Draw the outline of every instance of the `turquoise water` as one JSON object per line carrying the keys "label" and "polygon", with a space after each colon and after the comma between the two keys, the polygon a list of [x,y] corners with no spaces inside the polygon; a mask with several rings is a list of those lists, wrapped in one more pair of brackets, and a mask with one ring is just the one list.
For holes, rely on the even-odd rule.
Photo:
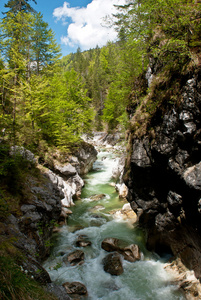
{"label": "turquoise water", "polygon": [[[74,212],[69,218],[66,226],[62,227],[60,232],[54,234],[52,241],[54,244],[51,255],[43,265],[49,273],[52,280],[59,284],[69,281],[78,281],[82,283],[87,287],[88,295],[85,299],[92,300],[100,299],[105,300],[162,300],[180,300],[185,299],[183,295],[178,290],[176,285],[172,284],[172,278],[164,269],[164,260],[160,259],[156,254],[151,253],[146,250],[143,232],[136,225],[131,227],[130,223],[120,220],[115,220],[110,212],[111,211],[122,208],[125,201],[120,200],[112,183],[112,171],[114,167],[118,162],[117,155],[107,151],[103,151],[98,154],[98,159],[94,164],[93,170],[84,178],[85,182],[85,186],[82,191],[81,200],[75,202],[75,206],[70,209]],[[124,273],[119,276],[113,276],[107,273],[103,269],[102,260],[108,253],[101,248],[101,243],[105,237],[114,237],[123,240],[125,244],[138,244],[142,252],[142,258],[140,261],[133,263],[123,260]],[[85,257],[84,264],[77,266],[66,266],[63,259],[67,254],[78,249],[84,251]],[[75,243],[79,235],[86,235],[92,243],[90,247],[80,248],[76,247]],[[94,200],[93,196],[102,194],[99,200]]]}

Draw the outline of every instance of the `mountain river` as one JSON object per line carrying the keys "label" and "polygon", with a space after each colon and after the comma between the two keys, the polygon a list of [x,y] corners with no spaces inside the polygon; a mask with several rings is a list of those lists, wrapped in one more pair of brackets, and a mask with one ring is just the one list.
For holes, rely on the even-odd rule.
{"label": "mountain river", "polygon": [[[88,296],[82,299],[93,300],[99,299],[106,300],[180,300],[186,299],[172,282],[172,278],[164,269],[164,264],[167,258],[160,258],[157,255],[146,250],[143,232],[135,225],[131,225],[128,221],[114,218],[110,211],[121,209],[125,202],[124,200],[120,200],[114,186],[112,176],[112,171],[118,162],[117,154],[107,149],[103,149],[99,151],[97,160],[94,164],[93,170],[84,178],[85,182],[85,186],[82,191],[81,200],[76,200],[75,206],[71,207],[72,213],[69,217],[66,225],[63,226],[60,231],[54,234],[52,240],[53,245],[50,257],[44,262],[44,266],[50,275],[53,282],[60,284],[76,281],[83,283],[86,287],[88,292]],[[101,248],[101,242],[107,237],[113,237],[123,240],[127,245],[134,244],[138,244],[142,252],[141,260],[136,262],[123,261],[124,272],[119,276],[115,276],[105,272],[103,268],[102,260],[109,253]],[[76,266],[66,265],[64,261],[64,257],[75,250],[80,250],[84,251],[84,263]],[[91,246],[83,247],[76,247],[76,241],[79,235],[86,235],[91,242]],[[95,199],[90,196],[104,194],[99,200]]]}

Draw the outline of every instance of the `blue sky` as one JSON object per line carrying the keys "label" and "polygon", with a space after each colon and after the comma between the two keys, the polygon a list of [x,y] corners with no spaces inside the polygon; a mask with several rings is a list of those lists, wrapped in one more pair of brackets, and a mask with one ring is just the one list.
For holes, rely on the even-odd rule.
{"label": "blue sky", "polygon": [[[125,4],[125,0],[66,0],[68,1],[60,0],[36,0],[38,5],[34,5],[31,0],[30,3],[37,11],[42,13],[44,21],[48,23],[51,29],[55,32],[55,36],[58,44],[60,44],[63,56],[76,51],[79,46],[83,50],[87,50],[91,48],[95,48],[97,44],[100,48],[107,43],[108,40],[113,41],[116,39],[117,35],[113,28],[109,28],[104,21],[104,17],[109,16],[115,12],[114,4],[118,4],[120,5]],[[0,12],[5,11],[4,4],[8,2],[7,0],[0,0]]]}

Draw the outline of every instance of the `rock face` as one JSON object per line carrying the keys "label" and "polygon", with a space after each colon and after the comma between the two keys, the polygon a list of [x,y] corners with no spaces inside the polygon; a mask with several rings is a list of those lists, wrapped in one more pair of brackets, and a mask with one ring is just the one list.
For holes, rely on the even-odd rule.
{"label": "rock face", "polygon": [[25,196],[29,195],[29,199],[23,199],[24,204],[22,204],[18,215],[11,214],[7,219],[2,227],[1,234],[3,238],[8,237],[12,237],[14,246],[24,254],[24,259],[22,265],[23,269],[27,271],[36,280],[43,284],[51,282],[49,275],[42,267],[40,264],[43,259],[49,254],[50,244],[49,240],[53,231],[54,223],[59,218],[61,211],[60,193],[50,181],[41,174],[40,180],[44,182],[38,187],[38,178],[28,177],[25,184],[26,190]]}
{"label": "rock face", "polygon": [[[97,156],[97,152],[95,148],[92,145],[85,142],[83,142],[80,148],[75,152],[75,156],[77,157],[79,164],[75,163],[74,162],[75,167],[77,170],[78,174],[83,175],[89,172],[89,171],[92,167],[94,162],[95,161]],[[73,166],[73,163],[72,164]]]}
{"label": "rock face", "polygon": [[10,150],[10,154],[11,156],[18,155],[22,156],[24,159],[32,163],[36,163],[36,159],[34,155],[31,151],[28,150],[23,147],[17,146],[12,146]]}
{"label": "rock face", "polygon": [[194,270],[197,278],[201,279],[201,197],[201,79],[201,74],[197,72],[197,75],[186,78],[181,91],[182,95],[182,100],[179,106],[173,105],[164,113],[163,117],[155,115],[150,126],[154,128],[154,134],[148,134],[138,139],[133,134],[131,144],[130,168],[125,175],[125,182],[128,187],[128,194],[127,198],[130,203],[133,210],[137,213],[140,225],[147,229],[147,245],[149,249],[161,253],[165,251],[170,251],[176,256],[180,258],[187,268]]}
{"label": "rock face", "polygon": [[[1,222],[0,239],[4,241],[8,239],[13,240],[14,245],[23,255],[24,259],[20,266],[31,276],[44,285],[51,282],[49,275],[40,263],[48,256],[51,244],[50,239],[55,225],[61,218],[65,220],[71,212],[67,207],[73,205],[73,198],[79,198],[84,183],[80,175],[88,171],[91,167],[96,158],[97,153],[94,147],[84,142],[77,151],[77,157],[62,156],[62,160],[55,159],[60,155],[58,153],[54,153],[51,165],[46,162],[45,168],[37,164],[34,154],[22,147],[12,147],[10,151],[10,155],[19,155],[29,162],[29,169],[34,168],[32,172],[28,173],[22,184],[23,187],[20,196],[21,197],[17,213],[13,212]],[[72,258],[70,256],[68,262],[72,264],[83,263],[83,257],[84,253],[77,251]],[[82,240],[80,246],[84,246],[84,240]],[[56,288],[52,287],[55,291],[59,293]]]}

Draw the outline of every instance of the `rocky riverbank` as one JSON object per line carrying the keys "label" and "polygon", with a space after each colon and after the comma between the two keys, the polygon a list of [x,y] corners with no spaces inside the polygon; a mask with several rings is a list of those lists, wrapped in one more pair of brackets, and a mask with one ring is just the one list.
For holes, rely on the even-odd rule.
{"label": "rocky riverbank", "polygon": [[[93,163],[96,159],[97,152],[93,146],[83,142],[80,148],[78,148],[73,156],[65,153],[55,153],[51,160],[51,163],[45,162],[43,164],[38,164],[36,159],[30,151],[17,147],[10,152],[10,155],[16,154],[23,157],[28,165],[28,172],[24,175],[26,176],[20,184],[20,193],[17,206],[1,218],[1,227],[0,238],[2,249],[8,248],[8,252],[16,252],[23,257],[20,263],[22,271],[43,285],[50,284],[49,289],[51,292],[53,287],[48,273],[41,267],[41,263],[48,254],[51,246],[50,239],[53,229],[58,222],[65,222],[69,212],[68,207],[74,204],[73,199],[79,198],[84,182],[80,176],[88,172],[92,167]],[[5,205],[7,201],[5,196],[1,195]],[[65,297],[61,299],[70,299]]]}

